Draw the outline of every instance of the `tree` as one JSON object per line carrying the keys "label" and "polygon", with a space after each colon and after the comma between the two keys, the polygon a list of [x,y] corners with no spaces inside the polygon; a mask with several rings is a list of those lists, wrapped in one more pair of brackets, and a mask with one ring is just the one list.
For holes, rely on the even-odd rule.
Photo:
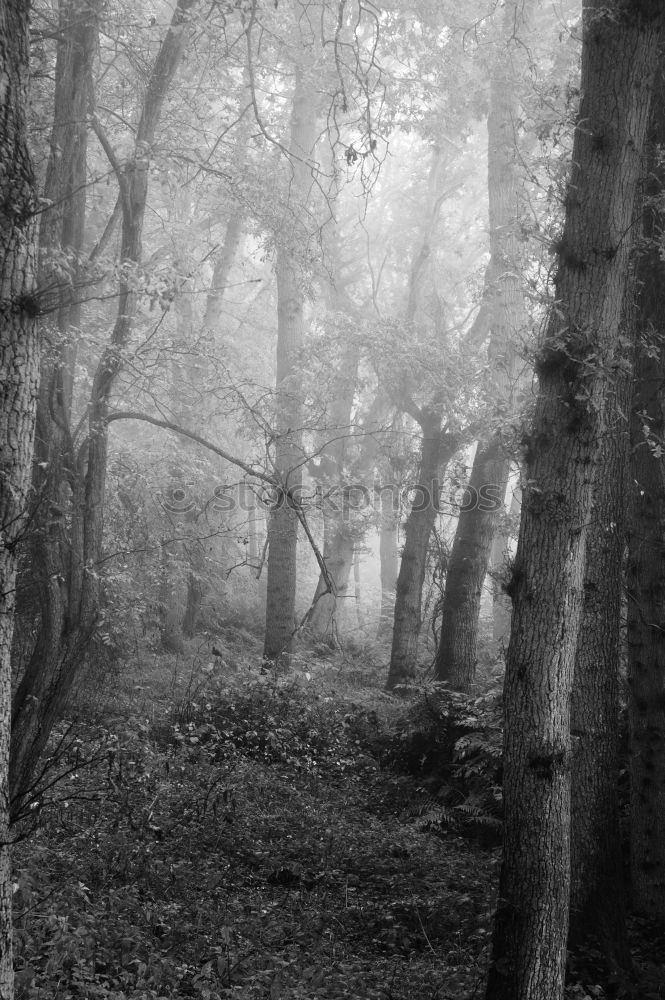
{"label": "tree", "polygon": [[[520,65],[524,50],[518,35],[529,19],[529,5],[510,2],[505,7],[501,42],[496,49],[490,82],[490,104],[487,122],[490,259],[485,280],[485,293],[477,325],[489,325],[490,390],[494,402],[493,425],[489,438],[478,441],[469,482],[470,500],[461,510],[447,568],[435,668],[437,679],[448,682],[455,690],[469,691],[476,671],[478,623],[482,589],[488,569],[493,540],[508,481],[510,462],[503,440],[504,425],[511,413],[517,367],[517,347],[527,325],[522,269],[520,224],[523,212],[524,186],[515,130],[518,113],[518,93]],[[489,486],[494,494],[489,500],[478,499]]]}
{"label": "tree", "polygon": [[[317,463],[316,476],[322,498],[323,532],[323,558],[328,572],[320,574],[312,604],[306,619],[308,629],[314,637],[324,640],[333,646],[339,643],[337,626],[340,607],[339,602],[346,597],[354,558],[355,538],[353,508],[358,499],[352,497],[348,482],[344,482],[344,475],[349,466],[352,412],[358,372],[359,352],[358,345],[352,341],[338,350],[332,339],[332,331],[326,330],[326,349],[327,363],[333,370],[331,375],[325,382],[325,391],[329,400],[326,405],[326,437],[332,439],[325,443]],[[334,593],[330,588],[332,582]]]}
{"label": "tree", "polygon": [[12,886],[10,866],[9,763],[12,670],[11,663],[18,547],[22,538],[32,456],[36,399],[40,356],[37,323],[39,301],[35,294],[35,229],[37,204],[35,179],[27,142],[26,113],[28,101],[29,5],[21,0],[4,0],[0,5],[0,385],[0,560],[0,997],[10,1000],[14,997],[12,950]]}
{"label": "tree", "polygon": [[662,154],[665,137],[664,84],[662,63],[652,107],[642,218],[642,240],[638,246],[636,270],[637,298],[634,314],[635,336],[635,386],[630,425],[630,456],[629,545],[627,575],[628,607],[627,623],[630,753],[630,871],[633,909],[665,924],[665,677],[665,644],[664,640],[665,590],[662,572],[662,552],[665,535],[665,461],[662,454],[665,431],[665,343],[663,339],[663,264],[662,251],[665,222],[662,203],[665,181]]}
{"label": "tree", "polygon": [[539,384],[533,421],[525,439],[526,474],[518,548],[510,585],[514,608],[505,684],[504,852],[487,990],[487,1000],[560,1000],[563,994],[570,893],[571,746],[570,713],[574,666],[582,610],[585,554],[595,478],[599,471],[608,385],[614,370],[628,266],[635,197],[664,16],[660,5],[595,0],[584,9],[581,93],[563,232],[557,249],[558,263],[554,302],[534,361]]}
{"label": "tree", "polygon": [[[178,0],[169,26],[155,58],[140,111],[133,152],[126,164],[122,166],[93,109],[90,120],[116,175],[122,213],[118,305],[110,341],[102,351],[93,379],[87,414],[87,436],[80,443],[66,421],[66,410],[60,412],[65,440],[63,471],[72,495],[70,533],[66,540],[61,537],[62,524],[57,525],[58,544],[69,543],[72,551],[56,553],[57,564],[47,575],[48,596],[35,646],[14,697],[12,713],[11,793],[16,809],[30,788],[36,764],[72,687],[85,648],[95,627],[99,605],[99,576],[97,570],[102,554],[104,522],[104,497],[107,467],[109,402],[127,350],[137,306],[136,267],[140,261],[143,226],[147,202],[150,155],[166,97],[187,43],[188,12],[197,0]],[[52,484],[60,492],[61,483]],[[66,565],[64,577],[59,567]]]}
{"label": "tree", "polygon": [[619,673],[621,644],[621,610],[627,476],[628,421],[626,417],[630,404],[630,361],[618,352],[614,383],[606,401],[606,427],[602,434],[597,476],[587,540],[582,605],[575,658],[571,708],[571,884],[569,949],[591,941],[599,946],[611,971],[630,969],[631,961],[627,942],[625,892],[619,821]]}
{"label": "tree", "polygon": [[[434,251],[442,206],[455,188],[451,187],[447,159],[441,146],[434,144],[420,232],[413,252],[404,325],[416,362],[427,363],[434,371],[434,377],[423,377],[416,367],[406,365],[394,375],[394,402],[418,427],[422,435],[414,491],[416,495],[404,527],[404,541],[397,580],[390,664],[387,685],[391,689],[413,678],[416,669],[418,640],[421,627],[421,606],[430,537],[440,510],[441,480],[449,462],[462,443],[465,404],[472,380],[466,381],[459,341],[454,331],[447,328],[445,307],[441,295],[441,284]],[[441,363],[441,371],[436,371],[436,361]]]}
{"label": "tree", "polygon": [[298,361],[304,338],[305,279],[300,267],[299,243],[309,242],[313,236],[307,229],[308,209],[312,186],[312,156],[316,138],[317,109],[314,102],[313,68],[310,49],[314,41],[308,40],[304,51],[306,56],[295,63],[295,83],[293,92],[288,167],[292,172],[289,198],[284,212],[276,265],[278,301],[275,434],[276,438],[274,465],[282,485],[268,526],[268,570],[264,658],[273,662],[290,651],[295,627],[296,559],[299,518],[295,506],[302,483],[303,450],[302,441],[303,413],[303,388],[298,368]]}

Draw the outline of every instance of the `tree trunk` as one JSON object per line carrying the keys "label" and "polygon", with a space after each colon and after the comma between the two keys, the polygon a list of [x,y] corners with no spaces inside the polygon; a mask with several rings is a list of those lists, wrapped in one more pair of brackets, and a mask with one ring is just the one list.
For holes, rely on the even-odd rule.
{"label": "tree trunk", "polygon": [[379,626],[379,635],[393,626],[397,583],[399,568],[398,538],[400,515],[399,490],[393,483],[381,488],[380,499],[381,508],[380,513],[379,544],[381,599]]}
{"label": "tree trunk", "polygon": [[513,537],[510,526],[518,520],[521,503],[521,489],[517,484],[512,492],[508,517],[504,522],[506,527],[501,527],[495,532],[490,561],[492,577],[493,599],[493,628],[492,635],[495,654],[501,654],[505,649],[509,640],[512,610],[512,605],[509,597],[505,592],[504,585],[509,559],[510,548]]}
{"label": "tree trunk", "polygon": [[[323,492],[324,547],[323,556],[328,575],[334,585],[334,593],[330,592],[324,575],[320,573],[307,626],[313,636],[335,645],[338,639],[338,601],[346,598],[355,542],[353,497],[349,497],[344,480],[346,459],[354,398],[357,382],[359,355],[357,344],[352,342],[346,349],[336,352],[337,358],[330,357],[330,365],[338,364],[329,386],[331,401],[326,409],[326,426],[323,433],[329,439],[322,450],[316,475]],[[337,296],[333,295],[333,307],[338,305]]]}
{"label": "tree trunk", "polygon": [[301,379],[298,369],[298,355],[304,339],[304,289],[299,260],[299,245],[310,236],[301,230],[300,212],[304,218],[311,185],[309,162],[316,140],[316,110],[314,102],[315,91],[311,75],[300,65],[296,65],[291,124],[290,151],[293,156],[289,204],[277,256],[278,332],[277,341],[275,469],[281,480],[282,493],[270,517],[268,528],[268,564],[264,660],[275,661],[291,651],[295,626],[296,579],[296,557],[299,520],[294,505],[298,502],[302,478],[303,451],[302,446],[303,405]]}
{"label": "tree trunk", "polygon": [[[520,118],[517,98],[519,65],[523,58],[521,47],[516,44],[516,33],[528,21],[530,4],[516,4],[511,0],[506,6],[504,33],[506,49],[497,54],[490,81],[490,105],[487,124],[490,259],[486,279],[485,306],[488,312],[490,329],[489,356],[495,422],[508,419],[513,411],[512,395],[517,368],[517,345],[528,324],[520,257],[521,249],[520,223],[523,213],[523,173],[516,145],[515,122]],[[469,485],[472,489],[469,503],[461,510],[447,568],[435,672],[438,680],[448,682],[455,690],[468,691],[475,679],[479,617],[482,589],[489,565],[494,534],[497,526],[510,471],[510,459],[505,455],[500,428],[489,441],[478,442]],[[493,491],[488,503],[481,491]]]}
{"label": "tree trunk", "polygon": [[636,349],[635,392],[631,414],[631,489],[627,585],[628,597],[628,680],[629,686],[631,859],[630,864],[633,909],[665,925],[665,581],[663,577],[663,549],[665,545],[665,460],[662,449],[665,438],[665,344],[663,340],[663,283],[665,276],[661,247],[665,230],[665,214],[662,209],[665,174],[662,161],[662,146],[665,141],[665,86],[661,68],[652,107],[643,209],[643,244],[637,259]]}
{"label": "tree trunk", "polygon": [[326,581],[320,577],[314,597],[312,614],[307,623],[309,630],[313,636],[332,645],[338,645],[338,635],[337,631],[340,602],[347,598],[354,553],[354,537],[349,520],[350,512],[347,505],[341,505],[341,510],[333,512],[324,506],[324,538],[323,557],[329,575],[335,586],[335,594],[328,592]]}
{"label": "tree trunk", "polygon": [[11,660],[18,547],[23,533],[32,454],[39,365],[39,342],[36,319],[39,306],[35,296],[34,264],[36,200],[35,180],[27,142],[26,113],[28,102],[29,57],[28,4],[15,0],[0,3],[0,206],[0,429],[0,635],[0,998],[12,1000],[14,993],[12,950],[12,886],[9,849],[11,838],[9,832],[9,770],[11,691]]}
{"label": "tree trunk", "polygon": [[531,430],[526,436],[526,473],[518,549],[511,584],[514,611],[505,682],[504,851],[487,994],[488,1000],[561,1000],[563,995],[570,894],[571,749],[570,714],[574,666],[583,602],[585,554],[594,480],[600,460],[608,376],[613,370],[627,274],[635,195],[663,24],[663,12],[648,14],[617,1],[594,0],[584,8],[580,122],[574,137],[571,176],[555,286],[556,307],[552,309],[535,359],[539,388]]}
{"label": "tree trunk", "polygon": [[207,296],[206,307],[204,319],[204,328],[214,333],[218,333],[223,313],[223,303],[229,277],[240,243],[243,232],[244,217],[240,208],[236,208],[232,213],[227,223],[222,248],[214,268],[210,289]]}
{"label": "tree trunk", "polygon": [[161,539],[159,592],[159,629],[161,649],[167,653],[183,654],[184,650],[182,622],[184,616],[183,599],[183,569],[179,542],[175,546],[166,539]]}
{"label": "tree trunk", "polygon": [[[72,589],[77,598],[62,612],[62,594],[58,595],[59,579],[49,578],[55,615],[48,610],[34,652],[15,695],[12,715],[11,792],[16,808],[29,789],[36,766],[55,722],[61,713],[83,659],[82,652],[97,620],[100,581],[96,570],[102,555],[108,432],[107,418],[112,391],[123,363],[123,352],[128,343],[136,309],[136,295],[130,282],[123,277],[120,281],[117,316],[109,344],[103,352],[94,378],[88,413],[88,439],[76,450],[76,467],[81,486],[76,485],[72,506],[72,550],[80,554],[72,561]],[[136,135],[134,156],[118,176],[123,212],[121,243],[121,261],[136,264],[141,257],[141,238],[147,198],[150,153],[166,96],[182,56],[188,36],[186,28],[187,13],[197,0],[178,0],[170,25],[156,58],[148,84]],[[58,623],[59,615],[67,623],[64,631]]]}
{"label": "tree trunk", "polygon": [[[456,691],[469,691],[475,677],[477,658],[478,625],[483,584],[487,573],[496,525],[501,509],[500,497],[505,496],[511,461],[503,455],[500,443],[495,440],[483,447],[479,444],[475,455],[468,487],[467,503],[461,511],[448,564],[442,609],[441,629],[435,664],[437,680],[446,682]],[[491,486],[492,494],[486,489]]]}
{"label": "tree trunk", "polygon": [[440,476],[457,449],[459,441],[442,432],[440,413],[423,413],[421,425],[423,433],[422,450],[417,483],[414,488],[416,495],[405,525],[404,542],[397,583],[391,655],[387,686],[390,690],[413,679],[416,670],[418,641],[421,625],[421,611],[422,591],[426,570],[428,549],[431,533],[437,518],[440,493]]}
{"label": "tree trunk", "polygon": [[619,822],[618,782],[619,768],[619,674],[621,638],[622,559],[624,545],[628,426],[626,416],[630,403],[630,382],[625,372],[617,375],[616,388],[607,401],[607,430],[603,437],[599,463],[602,470],[594,491],[592,521],[588,531],[581,617],[575,659],[571,709],[572,764],[571,831],[571,919],[568,949],[591,943],[604,954],[608,972],[632,967],[627,940],[625,894]]}
{"label": "tree trunk", "polygon": [[365,627],[366,623],[363,611],[360,563],[360,553],[358,547],[356,547],[353,554],[353,568],[354,594],[357,624],[359,630],[361,634],[361,638],[364,638]]}

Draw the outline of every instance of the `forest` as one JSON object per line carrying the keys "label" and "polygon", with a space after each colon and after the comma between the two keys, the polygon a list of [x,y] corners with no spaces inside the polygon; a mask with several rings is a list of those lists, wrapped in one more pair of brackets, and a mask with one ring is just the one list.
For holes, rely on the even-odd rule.
{"label": "forest", "polygon": [[665,4],[654,0],[11,0],[0,0],[0,1000],[343,1000],[576,1000],[665,998],[665,328]]}

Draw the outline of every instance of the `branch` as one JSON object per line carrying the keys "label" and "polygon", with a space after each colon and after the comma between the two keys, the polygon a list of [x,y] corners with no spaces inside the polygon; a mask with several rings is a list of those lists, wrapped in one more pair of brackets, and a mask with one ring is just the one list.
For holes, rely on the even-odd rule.
{"label": "branch", "polygon": [[109,414],[106,419],[107,423],[117,420],[126,419],[136,420],[149,423],[155,426],[170,430],[176,433],[193,440],[208,450],[218,455],[230,463],[241,469],[252,477],[274,486],[276,483],[275,478],[264,472],[253,468],[238,458],[194,432],[188,430],[173,422],[157,418],[135,411],[116,411]]}

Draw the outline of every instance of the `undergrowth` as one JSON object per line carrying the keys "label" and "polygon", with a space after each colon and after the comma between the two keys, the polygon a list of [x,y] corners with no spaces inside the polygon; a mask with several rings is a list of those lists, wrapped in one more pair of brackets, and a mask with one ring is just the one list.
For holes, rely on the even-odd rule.
{"label": "undergrowth", "polygon": [[[501,706],[498,690],[470,700],[433,685],[398,699],[344,676],[358,666],[333,659],[296,663],[286,676],[219,668],[203,655],[175,684],[164,677],[127,685],[141,690],[133,705],[123,696],[93,723],[62,728],[58,766],[67,777],[39,796],[16,832],[30,834],[14,847],[16,993],[18,1000],[199,1000],[308,998],[366,1000],[471,1000],[483,994],[499,861]],[[570,985],[570,997],[605,996],[601,987],[585,988],[578,977]]]}

